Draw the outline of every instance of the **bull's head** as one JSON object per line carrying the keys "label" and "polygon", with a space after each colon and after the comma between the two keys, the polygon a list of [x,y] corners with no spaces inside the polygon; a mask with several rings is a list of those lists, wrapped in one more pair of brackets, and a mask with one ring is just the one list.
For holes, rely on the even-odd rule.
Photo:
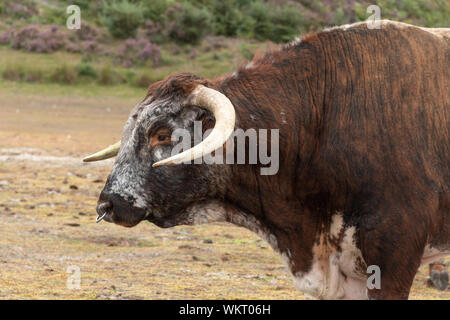
{"label": "bull's head", "polygon": [[[217,166],[204,164],[198,165],[189,165],[185,163],[208,154],[221,147],[233,131],[235,124],[235,110],[229,99],[219,92],[208,87],[205,80],[189,74],[181,74],[170,77],[150,87],[147,97],[133,109],[125,126],[122,141],[85,158],[84,161],[97,161],[117,156],[114,166],[101,193],[97,207],[98,221],[103,220],[131,227],[143,220],[148,220],[161,227],[167,227],[192,221],[196,205],[214,198],[220,191],[224,178],[217,175]],[[173,149],[177,142],[173,140],[172,133],[178,129],[188,130],[193,138],[194,121],[202,121],[204,128],[214,127],[208,137],[193,147],[180,153],[174,153]]]}

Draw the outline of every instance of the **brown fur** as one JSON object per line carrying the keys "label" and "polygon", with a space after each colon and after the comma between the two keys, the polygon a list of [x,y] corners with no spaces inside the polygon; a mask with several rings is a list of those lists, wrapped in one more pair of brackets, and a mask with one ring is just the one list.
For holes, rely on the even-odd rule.
{"label": "brown fur", "polygon": [[[369,30],[364,24],[347,30],[336,29],[307,36],[301,43],[267,55],[254,61],[251,68],[241,68],[236,75],[212,83],[213,87],[223,92],[233,103],[237,112],[237,126],[241,128],[280,128],[280,170],[276,176],[260,176],[257,167],[233,166],[233,180],[225,196],[226,201],[246,212],[253,214],[276,234],[281,249],[290,247],[297,271],[307,271],[312,261],[311,249],[322,226],[328,224],[333,213],[342,210],[346,225],[356,225],[358,232],[358,242],[367,265],[379,265],[382,272],[382,289],[369,292],[372,298],[392,299],[407,298],[426,244],[430,243],[446,251],[450,250],[450,201],[449,68],[450,56],[449,41],[414,26],[386,24],[379,30]],[[280,112],[284,112],[288,123],[283,123]]]}
{"label": "brown fur", "polygon": [[[229,165],[227,170],[217,170],[228,174],[215,196],[231,208],[229,220],[233,222],[233,213],[242,212],[258,221],[259,225],[273,234],[281,252],[290,252],[293,274],[309,272],[314,258],[314,247],[330,229],[332,215],[342,211],[345,227],[355,226],[355,239],[364,259],[359,265],[378,265],[381,271],[381,289],[370,289],[368,297],[378,299],[406,299],[427,245],[443,252],[450,252],[450,71],[450,45],[449,38],[406,24],[383,23],[382,28],[369,30],[364,23],[345,29],[334,29],[306,36],[303,41],[254,59],[250,65],[239,69],[235,74],[209,81],[190,74],[174,75],[149,87],[148,96],[155,100],[167,98],[173,101],[183,101],[199,83],[219,90],[231,100],[237,112],[236,127],[244,129],[280,129],[280,170],[275,176],[261,176],[259,165]],[[181,168],[159,168],[151,172],[167,193],[167,180],[181,177]],[[172,226],[166,221],[160,221],[161,226]],[[176,192],[171,202],[179,201]],[[192,176],[198,178],[197,170]],[[178,186],[189,182],[184,180]]]}

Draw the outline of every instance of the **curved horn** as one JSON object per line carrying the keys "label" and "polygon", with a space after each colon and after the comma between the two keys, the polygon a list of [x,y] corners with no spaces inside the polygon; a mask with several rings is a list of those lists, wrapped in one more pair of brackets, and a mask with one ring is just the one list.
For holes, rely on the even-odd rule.
{"label": "curved horn", "polygon": [[199,158],[216,150],[222,146],[233,132],[235,125],[235,110],[230,100],[224,95],[217,91],[199,84],[196,89],[191,94],[188,99],[187,104],[197,106],[212,112],[216,120],[214,128],[208,137],[202,142],[190,149],[178,154],[155,163],[152,166],[155,167],[166,165],[178,164]]}
{"label": "curved horn", "polygon": [[88,156],[83,159],[83,162],[90,162],[108,159],[113,157],[117,155],[119,151],[121,145],[120,141],[100,151]]}

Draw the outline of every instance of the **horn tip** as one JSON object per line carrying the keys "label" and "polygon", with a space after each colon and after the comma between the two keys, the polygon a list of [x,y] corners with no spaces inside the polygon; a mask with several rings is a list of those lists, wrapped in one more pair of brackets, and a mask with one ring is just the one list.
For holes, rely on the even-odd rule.
{"label": "horn tip", "polygon": [[159,161],[153,164],[152,167],[154,168],[166,165],[172,165],[177,163],[174,161],[170,161],[162,160],[160,161]]}
{"label": "horn tip", "polygon": [[91,156],[87,156],[83,158],[82,161],[85,162],[92,162],[93,160]]}

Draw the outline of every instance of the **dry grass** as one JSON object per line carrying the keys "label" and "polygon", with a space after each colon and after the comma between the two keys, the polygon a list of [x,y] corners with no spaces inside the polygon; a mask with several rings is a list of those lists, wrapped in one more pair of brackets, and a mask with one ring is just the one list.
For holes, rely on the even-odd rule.
{"label": "dry grass", "polygon": [[[78,161],[82,156],[120,138],[123,124],[131,107],[142,97],[129,91],[121,97],[107,93],[96,96],[80,95],[80,90],[39,94],[31,90],[39,87],[11,87],[10,83],[0,83],[0,213],[0,299],[201,299],[304,299],[303,295],[295,290],[289,277],[278,257],[267,244],[245,229],[223,224],[217,224],[192,227],[182,226],[170,229],[161,229],[144,222],[131,230],[105,223],[96,224],[94,209],[98,194],[110,169],[111,162],[101,165],[83,165]],[[422,267],[417,275],[411,295],[411,299],[450,299],[450,293],[424,287],[426,267]],[[66,285],[68,277],[67,268],[74,265],[81,269],[81,290],[69,290]],[[27,153],[18,161],[19,152]],[[49,155],[63,158],[44,158]]]}

